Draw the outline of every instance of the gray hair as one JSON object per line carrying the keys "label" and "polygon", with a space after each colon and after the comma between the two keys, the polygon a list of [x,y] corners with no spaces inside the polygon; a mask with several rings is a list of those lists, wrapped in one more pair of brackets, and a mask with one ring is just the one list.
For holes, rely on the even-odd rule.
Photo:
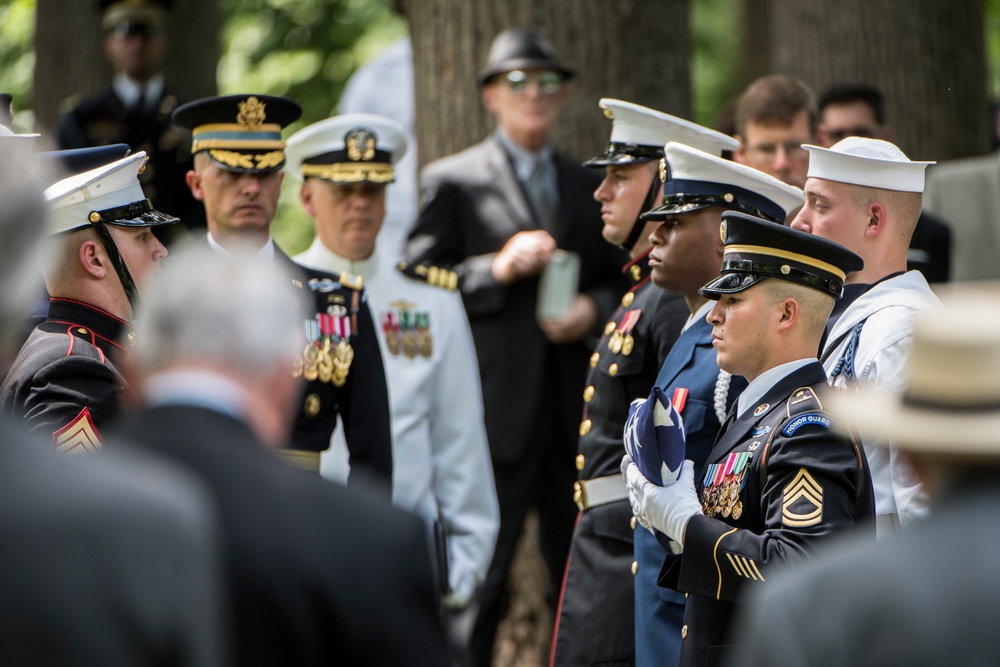
{"label": "gray hair", "polygon": [[49,248],[45,240],[48,207],[43,195],[44,188],[49,181],[46,165],[31,155],[31,144],[20,138],[4,137],[0,139],[0,236],[0,344],[9,342],[11,335],[22,327],[32,298],[39,298],[42,287],[42,269],[48,261]]}
{"label": "gray hair", "polygon": [[243,378],[254,378],[281,365],[290,366],[304,344],[290,276],[275,265],[275,261],[252,254],[228,255],[212,252],[208,247],[193,247],[172,253],[164,269],[153,281],[136,318],[137,340],[135,356],[140,373],[147,375],[180,365],[206,365],[224,370]]}

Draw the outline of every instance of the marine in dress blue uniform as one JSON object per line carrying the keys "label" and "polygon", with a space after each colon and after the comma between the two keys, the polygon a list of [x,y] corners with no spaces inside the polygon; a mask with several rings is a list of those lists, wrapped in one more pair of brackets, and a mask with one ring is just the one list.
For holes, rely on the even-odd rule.
{"label": "marine in dress blue uniform", "polygon": [[[674,139],[718,153],[738,145],[732,138],[668,114],[620,100],[602,99],[599,105],[613,122],[610,140],[604,153],[584,163],[586,167],[605,169],[607,177],[593,195],[602,205],[605,240],[620,245],[632,258],[621,270],[630,283],[592,355],[584,392],[574,497],[580,512],[574,532],[561,593],[552,660],[554,665],[602,664],[607,661],[634,661],[634,598],[632,578],[633,546],[633,519],[619,465],[623,451],[622,436],[630,402],[646,395],[689,313],[682,297],[652,285],[647,257],[650,249],[649,232],[658,223],[645,221],[638,214],[658,204],[662,185],[656,163],[663,155],[663,145]],[[648,183],[645,189],[616,186],[619,180],[638,179],[645,175]],[[629,165],[648,165],[649,169],[631,169]]]}
{"label": "marine in dress blue uniform", "polygon": [[[392,460],[388,394],[374,325],[366,304],[362,279],[346,273],[335,275],[298,265],[274,244],[269,231],[270,219],[261,227],[235,227],[206,201],[208,215],[208,244],[218,252],[246,251],[245,246],[223,246],[236,239],[263,253],[273,253],[274,260],[287,271],[296,290],[305,340],[301,361],[291,371],[306,382],[289,449],[281,452],[293,465],[318,472],[321,451],[327,449],[338,419],[342,420],[351,456],[352,478],[366,478],[388,493],[391,484]],[[192,131],[191,153],[196,156],[196,170],[188,173],[189,188],[198,183],[198,155],[203,154],[208,163],[203,166],[229,172],[237,180],[247,177],[261,180],[282,169],[285,161],[285,143],[281,136],[281,129],[301,117],[301,107],[291,99],[264,95],[235,95],[195,100],[176,109],[173,122]],[[214,192],[203,190],[201,198],[217,196]]]}
{"label": "marine in dress blue uniform", "polygon": [[[694,462],[697,475],[711,449],[727,410],[746,386],[745,380],[719,370],[712,342],[712,328],[704,318],[710,306],[698,292],[703,282],[718,274],[722,259],[722,243],[713,227],[709,233],[690,229],[694,225],[716,224],[721,218],[704,221],[688,219],[690,215],[712,206],[720,213],[726,209],[750,211],[778,222],[804,201],[800,191],[756,170],[674,143],[665,146],[663,205],[643,215],[664,222],[654,233],[654,259],[662,265],[676,263],[684,253],[701,258],[697,265],[686,265],[687,272],[655,270],[653,278],[661,288],[678,291],[687,300],[690,318],[659,371],[656,382],[683,417],[686,437],[686,457]],[[636,664],[640,667],[676,663],[680,651],[685,599],[681,593],[655,585],[664,556],[663,548],[649,531],[640,529],[635,533],[635,564]],[[712,252],[705,252],[704,243],[714,243]],[[674,225],[679,231],[667,232]]]}
{"label": "marine in dress blue uniform", "polygon": [[[78,453],[99,449],[103,442],[102,433],[121,416],[123,401],[131,391],[115,364],[116,352],[135,341],[135,333],[126,319],[141,299],[136,281],[142,282],[143,275],[133,271],[146,269],[127,265],[107,225],[125,228],[148,228],[176,223],[178,219],[155,210],[140,186],[138,175],[147,157],[141,152],[57,182],[45,191],[51,207],[50,238],[56,244],[64,236],[85,229],[93,229],[114,270],[100,284],[102,304],[84,302],[81,293],[61,286],[53,296],[47,318],[32,331],[12,365],[0,390],[0,401],[4,414],[22,423],[28,431],[45,435],[60,450]],[[126,300],[117,313],[108,312],[109,304],[119,302],[122,291]],[[59,262],[76,262],[77,257],[67,253]]]}
{"label": "marine in dress blue uniform", "polygon": [[[815,358],[785,359],[818,342],[826,315],[792,342],[796,349],[766,358],[761,367],[778,357],[776,364],[758,370],[725,423],[699,477],[682,475],[674,486],[653,488],[631,464],[628,470],[629,487],[640,496],[636,508],[681,546],[681,554],[667,556],[659,583],[687,593],[680,665],[713,665],[733,646],[727,644],[731,616],[748,587],[765,585],[777,568],[815,553],[830,535],[857,527],[874,535],[874,496],[865,454],[844,420],[824,407],[827,385],[822,365]],[[829,308],[841,293],[846,273],[860,269],[861,259],[837,244],[742,213],[723,213],[726,247],[721,276],[701,289],[706,297],[715,300],[746,292],[766,280],[788,281],[830,295]],[[716,345],[720,357],[738,343],[734,328],[722,329],[723,340]],[[708,315],[719,334],[725,308],[718,306]]]}

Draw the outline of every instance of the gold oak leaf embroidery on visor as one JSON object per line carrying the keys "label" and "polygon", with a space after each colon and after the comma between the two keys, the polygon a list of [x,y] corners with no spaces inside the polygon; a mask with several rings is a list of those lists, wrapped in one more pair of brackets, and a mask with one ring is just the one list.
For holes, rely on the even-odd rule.
{"label": "gold oak leaf embroidery on visor", "polygon": [[793,480],[783,489],[782,522],[785,526],[798,528],[814,526],[822,522],[823,500],[823,488],[805,468],[800,468]]}

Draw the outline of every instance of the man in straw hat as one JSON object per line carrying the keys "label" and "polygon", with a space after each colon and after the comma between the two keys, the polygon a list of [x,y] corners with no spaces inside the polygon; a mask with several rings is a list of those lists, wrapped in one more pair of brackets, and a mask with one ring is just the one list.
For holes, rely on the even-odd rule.
{"label": "man in straw hat", "polygon": [[843,422],[825,407],[826,374],[815,355],[827,318],[842,289],[845,275],[862,267],[861,258],[837,244],[740,212],[727,212],[722,215],[725,244],[721,275],[700,289],[704,297],[717,302],[706,317],[713,327],[713,344],[721,368],[749,382],[723,426],[706,461],[706,470],[695,480],[693,461],[684,461],[677,482],[662,487],[647,480],[626,454],[623,464],[637,518],[645,526],[662,531],[674,544],[657,583],[687,593],[679,665],[715,665],[727,642],[731,618],[747,591],[766,582],[776,569],[814,554],[829,536],[872,521],[874,500],[867,463],[860,445],[843,429]]}
{"label": "man in straw hat", "polygon": [[[655,383],[665,393],[685,421],[687,457],[694,461],[698,476],[728,410],[747,382],[720,370],[712,344],[712,328],[705,318],[712,304],[698,290],[720,272],[725,242],[719,234],[722,213],[728,210],[748,211],[779,224],[804,201],[800,190],[762,172],[673,141],[665,146],[663,199],[659,207],[642,215],[657,224],[650,237],[652,248],[649,257],[652,281],[658,287],[682,296],[690,317],[658,372]],[[664,559],[664,549],[654,535],[642,530],[635,533],[634,587],[636,602],[636,663],[638,667],[676,663],[681,646],[685,599],[678,591],[657,588],[657,576]]]}
{"label": "man in straw hat", "polygon": [[[790,226],[842,244],[863,258],[864,269],[848,275],[844,298],[834,309],[820,356],[832,385],[842,390],[852,386],[876,387],[899,390],[905,385],[904,359],[912,336],[912,321],[918,313],[937,307],[938,302],[920,271],[907,271],[907,252],[920,212],[926,162],[911,161],[895,144],[877,139],[850,136],[827,149],[806,144],[810,157],[805,193],[807,201]],[[891,448],[873,448],[869,456],[876,496],[879,535],[893,532],[908,521],[925,513],[926,500],[914,475],[904,461],[898,460]],[[861,434],[866,446],[873,440]]]}
{"label": "man in straw hat", "polygon": [[932,514],[899,534],[873,544],[847,544],[760,587],[737,626],[743,648],[732,664],[747,666],[780,664],[864,667],[878,665],[993,665],[1000,654],[1000,640],[994,623],[1000,610],[1000,579],[996,575],[997,532],[992,529],[1000,504],[1000,290],[984,285],[956,287],[943,292],[944,311],[918,315],[906,367],[910,379],[903,392],[886,389],[842,395],[833,406],[910,458],[932,499]]}
{"label": "man in straw hat", "polygon": [[51,298],[47,319],[36,327],[23,346],[0,389],[3,413],[20,419],[28,431],[45,434],[59,450],[80,453],[100,448],[107,427],[119,418],[131,390],[116,365],[116,356],[127,346],[134,345],[136,334],[131,324],[136,307],[168,251],[152,232],[153,227],[177,223],[178,219],[155,210],[144,194],[137,177],[147,158],[142,152],[54,183],[44,192],[51,208],[48,229],[57,257],[45,273],[46,286]]}
{"label": "man in straw hat", "polygon": [[631,567],[634,558],[632,516],[625,486],[619,470],[624,426],[631,400],[647,395],[662,364],[689,314],[682,296],[659,289],[651,281],[648,259],[652,246],[649,236],[660,221],[643,219],[640,214],[659,203],[662,187],[658,166],[666,143],[676,140],[718,154],[737,145],[732,138],[677,117],[625,101],[602,98],[600,106],[612,121],[610,140],[604,153],[585,162],[583,166],[602,169],[606,176],[592,196],[601,203],[603,239],[628,251],[630,260],[622,269],[631,285],[607,324],[591,360],[584,395],[583,421],[591,426],[582,430],[576,462],[579,478],[574,488],[574,498],[581,513],[574,532],[561,595],[553,655],[554,665],[575,665],[587,660],[635,660],[635,603]]}

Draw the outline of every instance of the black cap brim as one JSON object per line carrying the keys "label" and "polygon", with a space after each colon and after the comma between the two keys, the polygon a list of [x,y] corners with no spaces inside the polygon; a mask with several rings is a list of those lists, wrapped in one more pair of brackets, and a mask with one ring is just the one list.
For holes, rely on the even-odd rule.
{"label": "black cap brim", "polygon": [[768,276],[750,273],[740,273],[734,272],[720,275],[699,289],[699,295],[714,301],[720,299],[723,295],[739,293],[767,279]]}

